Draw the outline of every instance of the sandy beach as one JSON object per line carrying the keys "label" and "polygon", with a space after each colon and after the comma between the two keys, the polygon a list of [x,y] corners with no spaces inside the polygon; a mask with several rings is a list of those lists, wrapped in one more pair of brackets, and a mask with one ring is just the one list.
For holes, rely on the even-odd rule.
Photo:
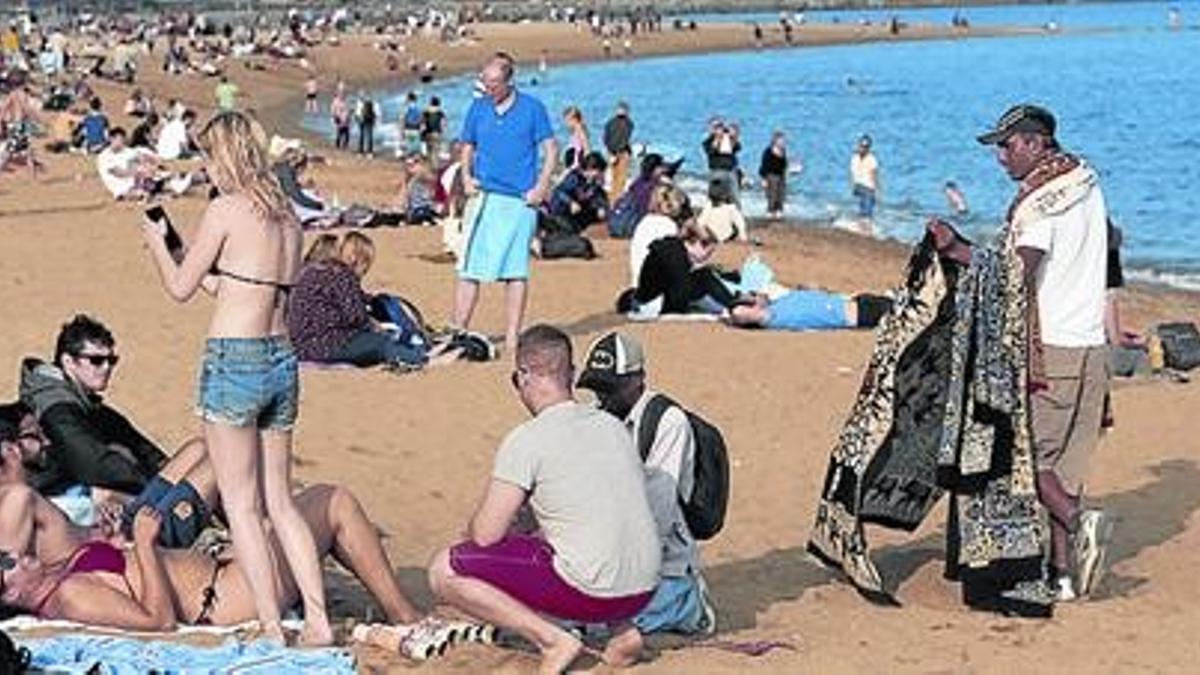
{"label": "sandy beach", "polygon": [[[1059,672],[1191,671],[1200,654],[1193,628],[1200,624],[1200,587],[1192,580],[1200,561],[1200,421],[1200,386],[1155,379],[1116,382],[1113,394],[1116,423],[1096,454],[1090,498],[1118,516],[1110,574],[1092,602],[1059,606],[1053,620],[1018,620],[967,611],[956,586],[942,579],[944,506],[911,536],[880,531],[873,536],[878,566],[904,607],[874,607],[803,552],[830,449],[853,400],[873,341],[867,332],[793,334],[741,331],[708,324],[625,324],[611,306],[627,275],[626,242],[597,240],[598,260],[535,263],[528,322],[552,322],[572,334],[578,354],[603,331],[621,326],[645,344],[650,382],[721,426],[732,450],[732,498],[726,531],[703,547],[708,579],[717,604],[720,641],[778,640],[791,646],[755,658],[681,641],[659,642],[637,672],[995,672],[1038,669]],[[200,430],[192,413],[198,360],[211,307],[206,299],[176,306],[162,290],[138,232],[141,205],[112,203],[88,157],[42,154],[48,170],[35,180],[22,171],[0,175],[0,294],[5,312],[0,350],[0,399],[15,398],[20,358],[51,353],[58,326],[76,312],[89,312],[113,328],[122,360],[108,399],[165,447],[174,447]],[[404,589],[424,607],[431,602],[424,571],[430,555],[463,531],[502,435],[526,418],[509,385],[510,360],[463,364],[402,376],[379,371],[305,370],[295,470],[299,484],[337,482],[355,491],[378,526]],[[775,227],[760,230],[763,246],[727,245],[717,255],[727,265],[757,252],[788,282],[851,292],[886,289],[900,282],[906,247],[830,230]],[[442,250],[437,229],[372,230],[379,257],[364,286],[401,293],[440,323],[449,312],[454,267],[423,259]],[[413,38],[408,54],[436,60],[443,74],[468,70],[499,48],[528,63],[544,48],[552,64],[601,57],[600,43],[565,27],[492,25],[481,28],[479,44],[453,48]],[[536,655],[484,646],[459,646],[441,659],[420,666],[374,649],[356,647],[362,672],[529,672]],[[297,135],[303,71],[285,63],[276,70],[254,71],[235,66],[230,72],[271,132]],[[318,185],[348,202],[385,203],[395,177],[394,165],[335,152],[325,143],[315,149],[330,161],[311,170]],[[341,47],[319,47],[312,56],[326,94],[338,76],[356,86],[402,84],[383,67],[383,54],[356,38]],[[1139,330],[1162,320],[1196,320],[1200,295],[1135,285],[1122,293],[1126,327]],[[667,32],[634,42],[637,55],[753,48],[748,26],[706,26],[696,32]],[[204,112],[211,108],[213,80],[165,77],[154,62],[144,61],[140,85],[161,101],[174,97]],[[327,576],[335,617],[363,617],[370,603],[361,587],[332,565]],[[885,27],[804,26],[796,37],[805,46],[886,38]],[[474,327],[496,335],[502,327],[500,288],[485,288]],[[171,201],[166,207],[187,236],[207,202],[199,195]],[[104,82],[96,86],[109,111],[119,111],[129,89]],[[949,28],[917,26],[901,39],[949,38]],[[767,32],[769,46],[782,42],[777,27]]]}

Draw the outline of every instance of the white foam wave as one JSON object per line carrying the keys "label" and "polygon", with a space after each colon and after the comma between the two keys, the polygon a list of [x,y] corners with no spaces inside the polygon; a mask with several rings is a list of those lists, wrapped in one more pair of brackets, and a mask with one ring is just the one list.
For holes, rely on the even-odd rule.
{"label": "white foam wave", "polygon": [[1148,269],[1131,269],[1126,271],[1129,278],[1139,282],[1170,287],[1183,290],[1200,291],[1200,272],[1173,272]]}

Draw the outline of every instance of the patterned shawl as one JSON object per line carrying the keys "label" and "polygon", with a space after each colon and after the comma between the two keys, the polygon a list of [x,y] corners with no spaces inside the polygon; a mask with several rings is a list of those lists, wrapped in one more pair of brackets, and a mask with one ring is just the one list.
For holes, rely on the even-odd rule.
{"label": "patterned shawl", "polygon": [[[1078,157],[1064,152],[1054,152],[1041,160],[1021,181],[1007,212],[1006,223],[1002,236],[1002,245],[1005,251],[1015,250],[1015,242],[1022,230],[1028,223],[1065,211],[1090,192],[1099,180],[1094,170]],[[1031,392],[1047,387],[1037,303],[1037,288],[1030,286],[1025,289],[1029,326],[1028,334],[1029,388]]]}
{"label": "patterned shawl", "polygon": [[1026,309],[1020,262],[1010,246],[997,251],[976,248],[967,268],[939,261],[928,237],[911,257],[907,283],[898,291],[895,307],[877,329],[875,347],[855,404],[832,453],[808,549],[844,572],[867,598],[894,603],[869,555],[864,526],[867,522],[910,531],[918,526],[945,491],[951,495],[947,542],[947,576],[962,581],[965,602],[978,608],[1043,617],[1051,612],[1042,559],[1046,540],[1036,496],[1027,399],[1027,340]]}

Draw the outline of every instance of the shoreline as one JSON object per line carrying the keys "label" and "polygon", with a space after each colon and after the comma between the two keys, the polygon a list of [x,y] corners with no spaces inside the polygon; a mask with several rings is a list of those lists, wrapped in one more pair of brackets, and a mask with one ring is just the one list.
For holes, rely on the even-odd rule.
{"label": "shoreline", "polygon": [[[599,41],[586,33],[578,33],[563,24],[538,24],[481,24],[496,35],[484,35],[478,44],[468,47],[482,56],[491,51],[504,50],[514,54],[522,71],[536,65],[536,57],[522,53],[516,33],[530,28],[570,34],[591,44],[593,54],[584,49],[573,49],[557,55],[549,67],[579,65],[730,53],[844,46],[873,43],[979,39],[1017,37],[1055,37],[1108,30],[1092,28],[1053,33],[1036,26],[971,27],[968,31],[924,23],[911,24],[898,37],[888,34],[884,25],[861,26],[850,24],[805,24],[796,28],[796,44],[784,44],[779,27],[765,29],[764,47],[758,48],[748,39],[745,25],[736,23],[702,24],[697,31],[673,31],[669,29],[638,45],[643,48],[630,57],[616,56],[605,58],[599,51]],[[304,96],[297,91],[264,108],[260,114],[263,122],[282,136],[298,138],[329,156],[337,156],[329,137],[305,126],[301,112]],[[466,75],[478,67],[478,61],[459,62],[438,69],[438,76],[428,83],[420,83],[409,72],[391,73],[353,74],[345,78],[349,92],[362,88],[377,94],[383,92],[398,95],[407,87],[424,87]],[[1200,301],[1200,289],[1174,285],[1167,280],[1131,279],[1127,270],[1127,286],[1155,294],[1180,295]],[[783,218],[775,227],[843,232],[823,219]],[[654,41],[658,36],[698,36],[706,38],[695,44]],[[392,160],[380,155],[367,159],[352,153],[339,153],[373,165],[388,166]],[[903,239],[850,232],[863,240],[894,242],[907,246]],[[369,49],[382,60],[383,53],[361,44],[354,47]],[[481,45],[489,38],[493,41],[484,49]],[[420,38],[409,42],[426,42]],[[1153,269],[1145,274],[1158,274]]]}
{"label": "shoreline", "polygon": [[[813,48],[883,42],[902,42],[1012,37],[1054,36],[1039,27],[1018,26],[955,28],[923,23],[911,24],[899,35],[889,35],[884,25],[861,26],[850,24],[806,24],[795,28],[795,44],[783,43],[781,28],[774,26],[765,28],[763,47],[756,47],[745,25],[733,23],[702,24],[694,31],[676,31],[669,28],[654,34],[650,41],[639,38],[633,55],[627,57],[617,54],[606,58],[601,51],[600,41],[586,33],[577,31],[565,24],[480,24],[493,43],[479,53],[482,59],[489,51],[506,51],[513,54],[520,70],[536,64],[538,55],[529,53],[520,44],[528,40],[513,35],[515,29],[537,28],[566,33],[586,41],[594,47],[590,50],[573,48],[550,54],[550,67],[616,61],[636,61],[658,58],[741,52]],[[327,137],[305,127],[296,111],[302,109],[303,93],[298,92],[264,106],[260,116],[282,135],[301,138],[330,150],[332,145]],[[369,75],[357,74],[344,78],[348,90],[363,88],[375,92],[400,89],[417,81],[410,73],[377,72]],[[439,67],[437,76],[428,84],[437,83],[464,75],[478,68],[476,61]],[[689,36],[701,38],[694,43],[676,38]]]}

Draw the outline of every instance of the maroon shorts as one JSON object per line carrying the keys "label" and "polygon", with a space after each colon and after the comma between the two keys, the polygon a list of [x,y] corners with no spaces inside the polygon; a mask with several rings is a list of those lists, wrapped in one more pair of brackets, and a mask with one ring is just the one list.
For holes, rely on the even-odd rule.
{"label": "maroon shorts", "polygon": [[653,591],[621,597],[595,597],[575,588],[561,578],[553,566],[554,552],[550,544],[537,537],[511,534],[492,546],[482,547],[468,541],[457,544],[450,549],[449,562],[455,573],[483,581],[505,592],[534,611],[564,620],[591,623],[612,623],[630,619],[639,613],[653,596]]}

